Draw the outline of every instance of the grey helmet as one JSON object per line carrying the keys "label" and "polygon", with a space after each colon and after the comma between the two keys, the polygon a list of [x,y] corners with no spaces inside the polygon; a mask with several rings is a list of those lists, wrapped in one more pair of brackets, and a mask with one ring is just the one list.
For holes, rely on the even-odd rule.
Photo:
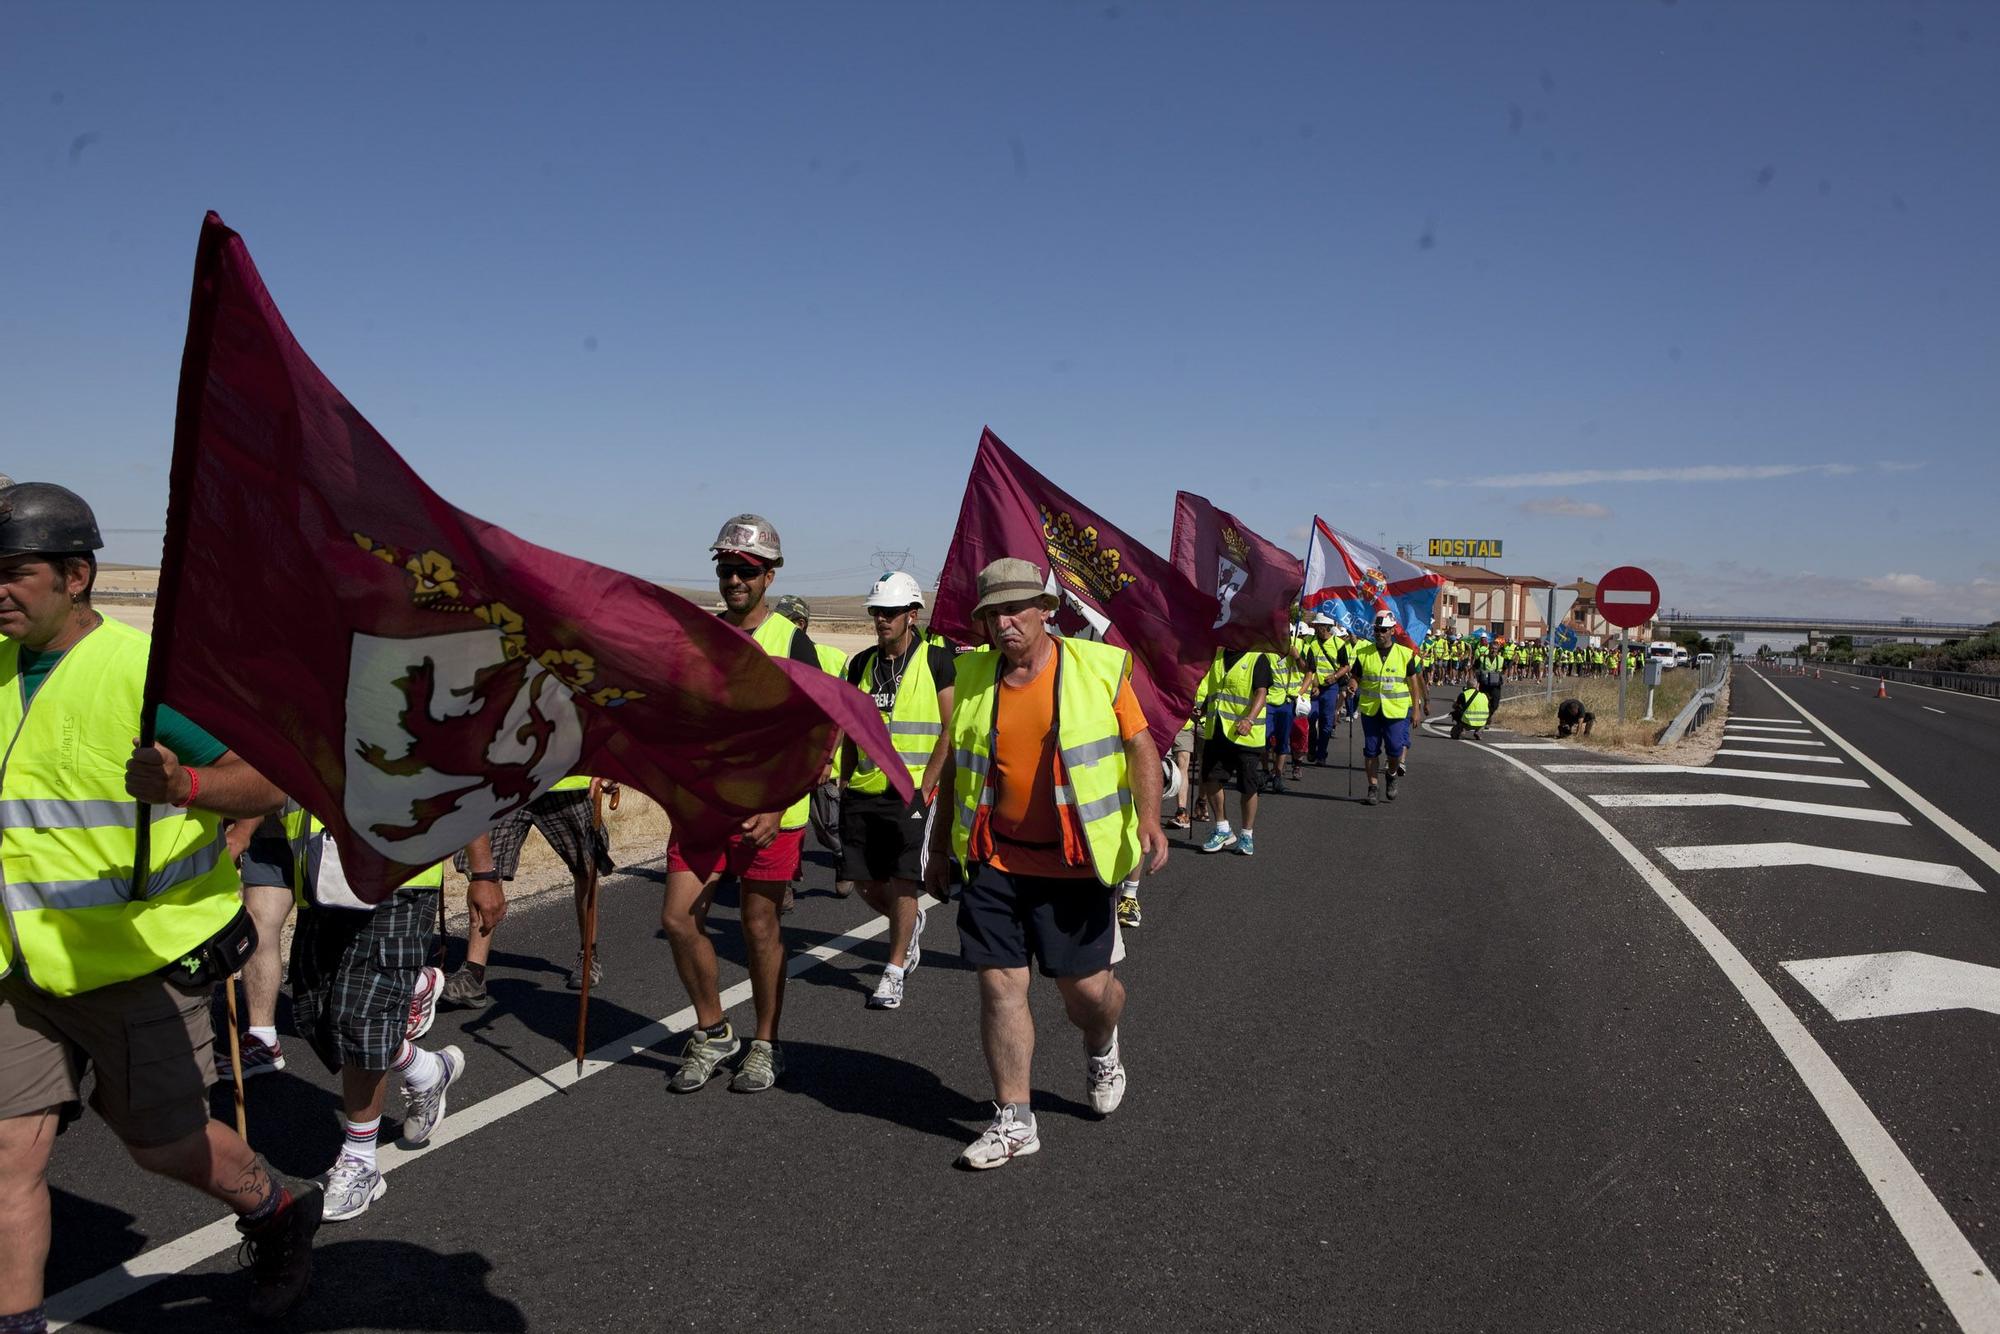
{"label": "grey helmet", "polygon": [[769,561],[774,568],[782,566],[783,561],[779,536],[774,526],[761,515],[746,513],[732,517],[723,524],[716,540],[710,548],[712,554],[737,551]]}

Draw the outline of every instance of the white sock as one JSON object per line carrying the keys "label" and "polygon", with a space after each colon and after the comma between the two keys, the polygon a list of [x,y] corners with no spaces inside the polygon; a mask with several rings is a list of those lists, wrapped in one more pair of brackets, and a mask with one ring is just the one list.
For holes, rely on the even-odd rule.
{"label": "white sock", "polygon": [[886,973],[893,975],[899,978],[903,976],[905,971],[903,967],[895,964],[890,964],[885,967]]}
{"label": "white sock", "polygon": [[444,1076],[446,1067],[440,1056],[406,1042],[392,1068],[401,1075],[406,1091],[423,1092],[435,1086]]}
{"label": "white sock", "polygon": [[343,1119],[345,1131],[340,1157],[354,1159],[374,1168],[377,1164],[376,1151],[380,1120],[379,1116],[364,1122]]}
{"label": "white sock", "polygon": [[250,1036],[267,1046],[276,1046],[278,1042],[276,1026],[257,1026],[253,1025],[247,1030]]}
{"label": "white sock", "polygon": [[1136,898],[1139,890],[1139,879],[1135,877],[1120,883],[1121,898]]}
{"label": "white sock", "polygon": [[1254,831],[1248,826],[1244,826],[1240,831],[1242,835],[1254,837]]}
{"label": "white sock", "polygon": [[1226,835],[1231,832],[1231,828],[1230,823],[1226,820],[1219,820],[1215,823],[1214,832],[1216,833]]}

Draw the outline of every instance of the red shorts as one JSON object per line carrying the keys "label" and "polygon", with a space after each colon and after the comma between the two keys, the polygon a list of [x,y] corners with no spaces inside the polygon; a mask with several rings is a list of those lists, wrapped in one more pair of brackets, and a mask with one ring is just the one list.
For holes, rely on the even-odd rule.
{"label": "red shorts", "polygon": [[768,847],[759,850],[744,834],[731,835],[725,843],[684,848],[677,838],[670,837],[668,848],[668,873],[692,872],[705,881],[718,872],[745,880],[788,882],[797,874],[801,864],[803,839],[807,829],[781,831]]}
{"label": "red shorts", "polygon": [[1291,740],[1291,753],[1296,764],[1298,757],[1305,755],[1309,747],[1310,739],[1310,718],[1302,711],[1295,719],[1292,727]]}

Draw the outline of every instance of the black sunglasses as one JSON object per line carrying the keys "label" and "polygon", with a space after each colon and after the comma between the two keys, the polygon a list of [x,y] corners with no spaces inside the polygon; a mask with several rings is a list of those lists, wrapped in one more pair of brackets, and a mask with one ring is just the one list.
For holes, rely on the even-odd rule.
{"label": "black sunglasses", "polygon": [[719,580],[735,578],[747,583],[765,573],[765,567],[752,564],[728,564],[718,563],[716,567],[717,576]]}

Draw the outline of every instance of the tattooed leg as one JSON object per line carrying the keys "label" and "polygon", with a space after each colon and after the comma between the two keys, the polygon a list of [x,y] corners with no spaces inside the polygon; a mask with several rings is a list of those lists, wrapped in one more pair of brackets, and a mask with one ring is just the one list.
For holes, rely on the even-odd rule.
{"label": "tattooed leg", "polygon": [[211,1120],[203,1130],[163,1146],[127,1146],[135,1162],[150,1171],[184,1182],[223,1203],[240,1215],[256,1216],[271,1209],[279,1185],[247,1143],[227,1124]]}

